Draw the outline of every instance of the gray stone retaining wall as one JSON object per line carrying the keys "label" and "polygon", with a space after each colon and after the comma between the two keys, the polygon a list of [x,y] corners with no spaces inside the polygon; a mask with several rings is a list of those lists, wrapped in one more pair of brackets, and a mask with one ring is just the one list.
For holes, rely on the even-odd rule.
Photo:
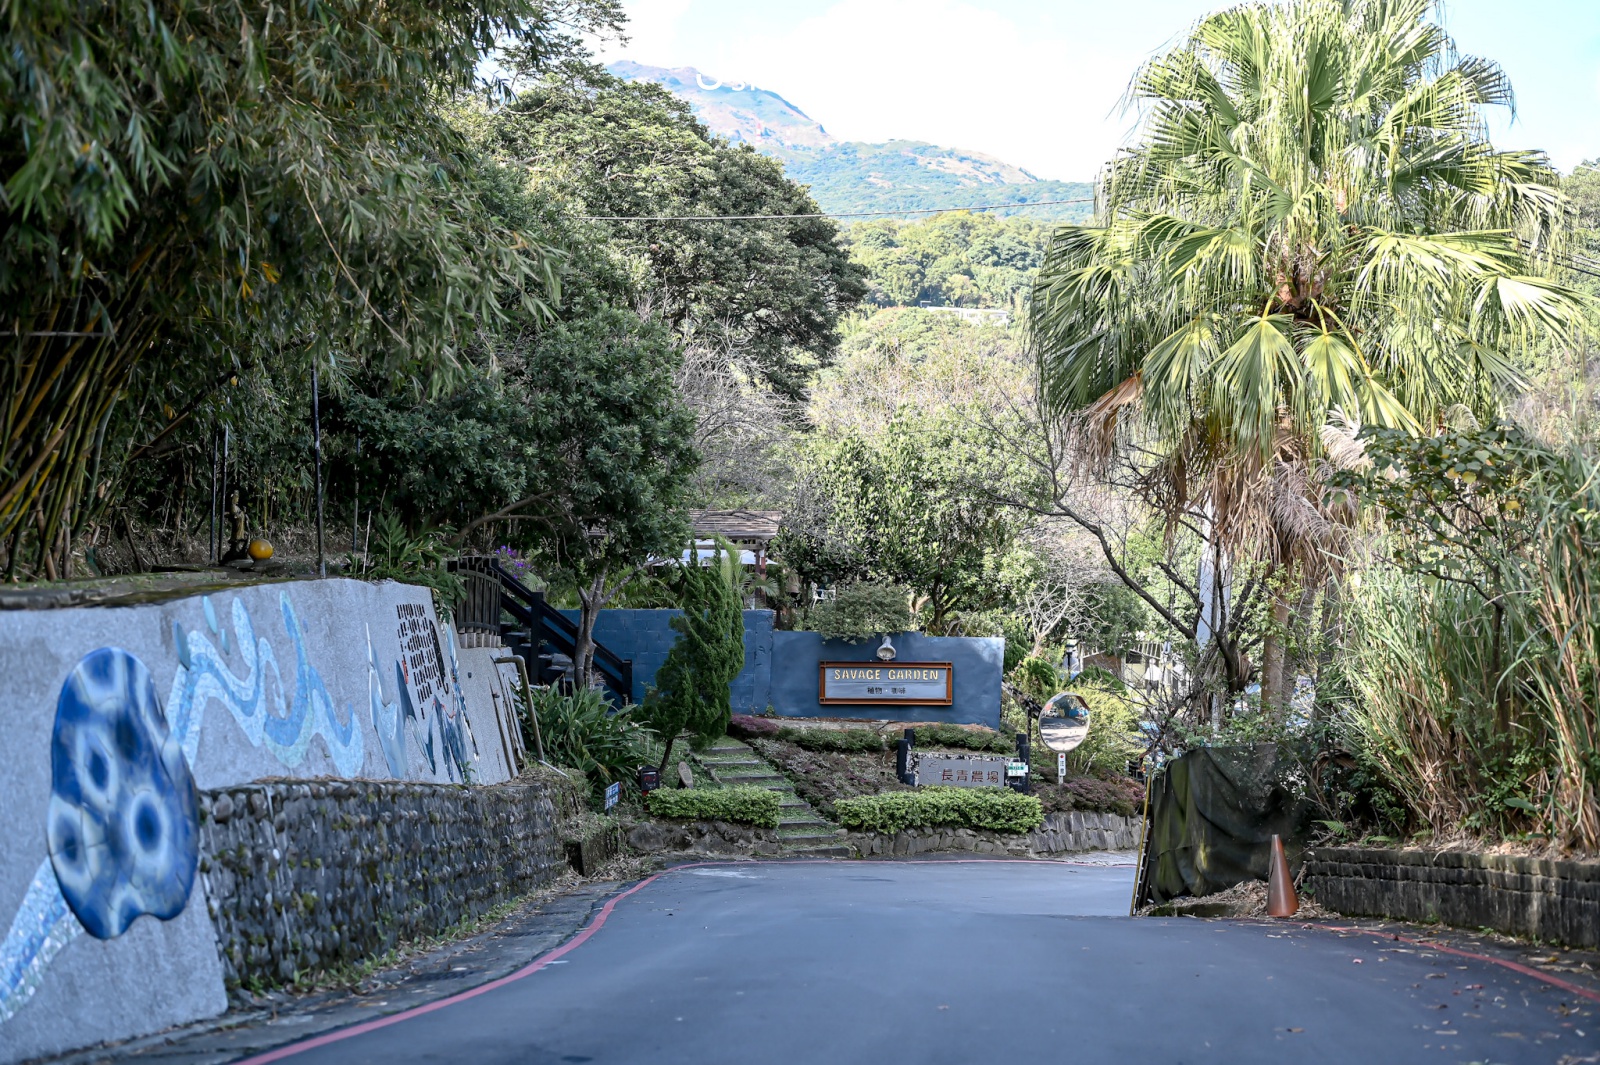
{"label": "gray stone retaining wall", "polygon": [[1139,846],[1140,821],[1114,814],[1075,811],[1048,815],[1040,827],[1027,835],[942,826],[907,829],[897,833],[849,832],[847,841],[861,857],[886,856],[906,856],[939,851],[967,851],[1024,857],[1099,850],[1132,850]]}
{"label": "gray stone retaining wall", "polygon": [[359,961],[386,952],[400,941],[438,933],[551,881],[567,866],[558,822],[575,812],[579,800],[565,789],[536,783],[480,787],[359,781],[324,780],[273,782],[202,792],[201,869],[228,988],[292,980],[297,971]]}
{"label": "gray stone retaining wall", "polygon": [[776,832],[771,829],[719,821],[674,822],[670,821],[641,821],[624,828],[625,841],[634,851],[645,854],[680,851],[713,856],[743,856],[766,857],[779,855],[781,848]]}
{"label": "gray stone retaining wall", "polygon": [[1326,847],[1307,851],[1304,871],[1317,903],[1343,914],[1449,924],[1469,928],[1490,928],[1506,933],[1580,947],[1600,947],[1600,864],[1468,852]]}

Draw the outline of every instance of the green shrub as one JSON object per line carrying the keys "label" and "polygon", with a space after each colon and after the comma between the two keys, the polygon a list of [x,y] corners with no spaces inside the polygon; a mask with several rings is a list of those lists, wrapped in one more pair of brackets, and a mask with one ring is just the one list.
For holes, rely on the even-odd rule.
{"label": "green shrub", "polygon": [[810,610],[806,626],[826,638],[858,643],[877,636],[908,631],[912,624],[908,591],[904,586],[857,582],[837,587],[834,598],[818,604]]}
{"label": "green shrub", "polygon": [[1082,744],[1069,755],[1069,762],[1080,774],[1096,770],[1124,773],[1129,762],[1145,754],[1144,738],[1140,730],[1141,713],[1124,686],[1114,688],[1082,684],[1081,680],[1070,689],[1084,698],[1090,710],[1090,728]]}
{"label": "green shrub", "polygon": [[1012,683],[1036,700],[1042,703],[1061,690],[1061,680],[1060,673],[1052,663],[1042,658],[1029,657],[1022,660],[1010,673]]}
{"label": "green shrub", "polygon": [[[887,737],[872,729],[820,729],[770,725],[763,719],[757,719],[766,727],[752,727],[741,721],[742,735],[772,736],[811,751],[876,752],[893,746],[900,734]],[[947,723],[916,728],[917,746],[948,747],[987,752],[1012,753],[1016,746],[1011,736],[986,730],[969,729]]]}
{"label": "green shrub", "polygon": [[793,743],[807,750],[820,751],[845,751],[849,752],[880,751],[884,749],[884,739],[877,733],[868,729],[826,730],[785,727],[778,730],[777,738]]}
{"label": "green shrub", "polygon": [[740,785],[726,788],[688,789],[659,789],[648,794],[647,807],[653,816],[677,819],[734,822],[775,829],[779,825],[780,799],[776,792],[753,785]]}
{"label": "green shrub", "polygon": [[371,581],[391,580],[430,588],[436,612],[443,619],[450,618],[455,604],[464,596],[465,584],[462,576],[447,571],[445,563],[452,553],[445,544],[443,532],[425,528],[413,535],[396,515],[385,510],[374,524],[371,548],[364,559],[359,560],[352,554],[348,559],[348,572],[352,576]]}
{"label": "green shrub", "polygon": [[[615,711],[600,693],[594,689],[567,694],[553,687],[532,690],[532,710],[537,718],[547,761],[557,765],[570,766],[582,771],[596,794],[601,794],[610,783],[621,780],[627,790],[634,788],[634,769],[649,757],[648,733],[635,722],[628,711]],[[524,719],[525,744],[530,751],[535,750],[535,738]]]}
{"label": "green shrub", "polygon": [[916,728],[916,744],[920,747],[948,747],[1000,753],[1011,753],[1015,751],[1015,741],[1011,736],[997,732],[964,728],[954,724],[940,724]]}
{"label": "green shrub", "polygon": [[852,829],[893,833],[907,828],[945,825],[1019,833],[1030,831],[1042,824],[1043,814],[1040,799],[1004,788],[968,789],[932,787],[910,791],[894,792],[838,800],[833,806],[842,825]]}

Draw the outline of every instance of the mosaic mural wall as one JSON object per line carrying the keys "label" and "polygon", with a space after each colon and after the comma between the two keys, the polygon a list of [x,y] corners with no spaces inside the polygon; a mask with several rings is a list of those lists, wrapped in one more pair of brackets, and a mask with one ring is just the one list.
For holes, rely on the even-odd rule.
{"label": "mosaic mural wall", "polygon": [[0,765],[0,796],[7,814],[0,839],[0,1063],[156,1030],[225,1009],[221,969],[198,866],[198,791],[287,776],[489,784],[510,776],[501,737],[510,725],[496,716],[509,700],[484,701],[470,709],[462,687],[474,669],[494,672],[494,665],[458,652],[451,627],[439,623],[426,589],[338,580],[260,585],[141,606],[0,612],[0,694],[9,733]]}

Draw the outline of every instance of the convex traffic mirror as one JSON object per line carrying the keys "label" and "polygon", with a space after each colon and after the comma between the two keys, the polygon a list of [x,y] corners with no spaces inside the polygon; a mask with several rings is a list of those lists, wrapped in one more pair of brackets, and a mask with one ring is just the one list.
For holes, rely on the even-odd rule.
{"label": "convex traffic mirror", "polygon": [[1064,692],[1052,697],[1043,707],[1038,723],[1043,743],[1050,750],[1061,753],[1069,752],[1081,744],[1086,737],[1090,722],[1090,712],[1086,701],[1076,693]]}

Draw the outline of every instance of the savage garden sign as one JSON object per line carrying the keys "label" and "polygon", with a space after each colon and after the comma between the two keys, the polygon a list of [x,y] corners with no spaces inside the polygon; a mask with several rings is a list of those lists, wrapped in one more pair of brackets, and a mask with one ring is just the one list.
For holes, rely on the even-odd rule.
{"label": "savage garden sign", "polygon": [[819,699],[820,704],[852,704],[953,705],[953,667],[951,663],[871,663],[857,662],[820,662]]}

